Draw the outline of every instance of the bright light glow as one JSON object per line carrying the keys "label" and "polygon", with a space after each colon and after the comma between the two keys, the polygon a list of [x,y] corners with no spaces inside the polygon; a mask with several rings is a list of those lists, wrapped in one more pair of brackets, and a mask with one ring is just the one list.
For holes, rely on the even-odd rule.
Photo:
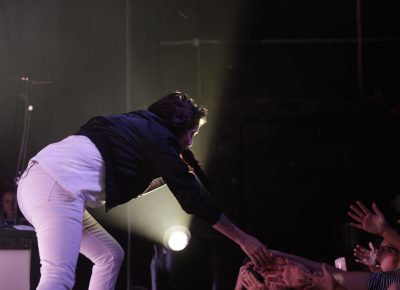
{"label": "bright light glow", "polygon": [[167,184],[157,189],[120,206],[115,207],[106,213],[104,207],[94,208],[88,208],[89,212],[101,223],[107,224],[118,227],[119,229],[126,230],[130,227],[131,231],[136,234],[158,243],[164,244],[165,233],[171,228],[178,225],[184,228],[190,228],[190,225],[192,216],[184,212],[175,198],[169,189]]}
{"label": "bright light glow", "polygon": [[188,229],[182,226],[174,226],[167,230],[164,235],[164,242],[165,246],[174,251],[180,251],[184,249],[188,244],[190,239],[190,233]]}

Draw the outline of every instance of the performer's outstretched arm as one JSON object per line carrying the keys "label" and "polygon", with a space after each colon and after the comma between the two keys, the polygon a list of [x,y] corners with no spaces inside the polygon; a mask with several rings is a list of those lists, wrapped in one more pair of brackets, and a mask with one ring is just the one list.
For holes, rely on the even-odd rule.
{"label": "performer's outstretched arm", "polygon": [[255,265],[261,265],[266,264],[269,260],[267,247],[260,242],[259,240],[252,236],[247,234],[230,221],[224,214],[222,214],[216,224],[213,225],[213,228],[220,232],[229,238],[233,241],[238,244],[248,257],[252,260]]}

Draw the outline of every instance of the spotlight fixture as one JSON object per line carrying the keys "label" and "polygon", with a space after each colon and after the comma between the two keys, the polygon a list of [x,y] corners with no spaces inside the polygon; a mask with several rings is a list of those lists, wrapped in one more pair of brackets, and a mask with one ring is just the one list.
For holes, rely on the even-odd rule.
{"label": "spotlight fixture", "polygon": [[164,239],[163,237],[164,244],[166,247],[174,251],[180,251],[184,249],[188,244],[190,240],[190,232],[187,228],[182,226],[177,225],[168,229],[164,234]]}

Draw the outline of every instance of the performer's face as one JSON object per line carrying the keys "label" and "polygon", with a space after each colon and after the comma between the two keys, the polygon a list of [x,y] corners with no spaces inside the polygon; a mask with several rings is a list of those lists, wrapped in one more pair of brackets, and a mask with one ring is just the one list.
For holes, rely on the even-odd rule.
{"label": "performer's face", "polygon": [[192,146],[194,136],[198,133],[199,129],[199,127],[196,127],[192,129],[187,131],[186,133],[179,138],[179,143],[181,147],[182,151],[183,150],[187,149]]}

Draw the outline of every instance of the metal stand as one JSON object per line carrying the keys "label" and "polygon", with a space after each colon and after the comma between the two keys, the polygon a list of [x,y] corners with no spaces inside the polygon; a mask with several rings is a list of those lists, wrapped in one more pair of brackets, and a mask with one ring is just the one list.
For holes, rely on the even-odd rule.
{"label": "metal stand", "polygon": [[[132,90],[131,83],[131,63],[132,59],[131,44],[131,5],[130,0],[125,0],[126,18],[126,23],[125,21],[126,28],[126,32],[125,37],[126,45],[125,49],[126,57],[126,92],[125,96],[126,106],[126,110],[127,112],[131,111],[131,94]],[[133,287],[133,282],[132,275],[133,277],[132,268],[132,225],[131,221],[132,215],[131,208],[128,204],[127,209],[127,245],[127,262],[126,289],[131,290]]]}
{"label": "metal stand", "polygon": [[15,182],[17,186],[24,168],[26,160],[26,155],[28,142],[31,116],[32,110],[33,112],[33,107],[30,103],[29,88],[28,89],[29,77],[21,77],[20,80],[23,81],[24,87],[24,91],[21,95],[24,99],[25,103],[24,112],[24,121],[20,147],[17,164],[15,178]]}
{"label": "metal stand", "polygon": [[[24,98],[25,103],[24,106],[24,120],[22,133],[20,146],[14,181],[16,186],[17,186],[26,166],[27,152],[28,143],[30,130],[31,117],[33,109],[33,105],[31,103],[29,89],[29,85],[48,85],[53,83],[53,81],[47,80],[40,80],[32,81],[28,76],[24,75],[25,76],[18,77],[17,80],[22,82],[23,86],[23,92],[20,96]],[[14,205],[16,209],[14,219],[14,224],[17,224],[17,218],[18,212],[17,201],[15,198],[15,203]]]}
{"label": "metal stand", "polygon": [[[17,164],[15,178],[14,180],[17,187],[22,174],[25,167],[26,161],[27,148],[29,136],[31,117],[32,112],[34,107],[30,104],[29,85],[29,77],[24,76],[19,79],[23,82],[24,89],[21,95],[24,99],[25,103],[24,112],[24,120],[22,133],[20,147]],[[14,203],[15,211],[14,220],[14,224],[17,225],[17,217],[18,213],[17,206],[17,200],[15,197]]]}

